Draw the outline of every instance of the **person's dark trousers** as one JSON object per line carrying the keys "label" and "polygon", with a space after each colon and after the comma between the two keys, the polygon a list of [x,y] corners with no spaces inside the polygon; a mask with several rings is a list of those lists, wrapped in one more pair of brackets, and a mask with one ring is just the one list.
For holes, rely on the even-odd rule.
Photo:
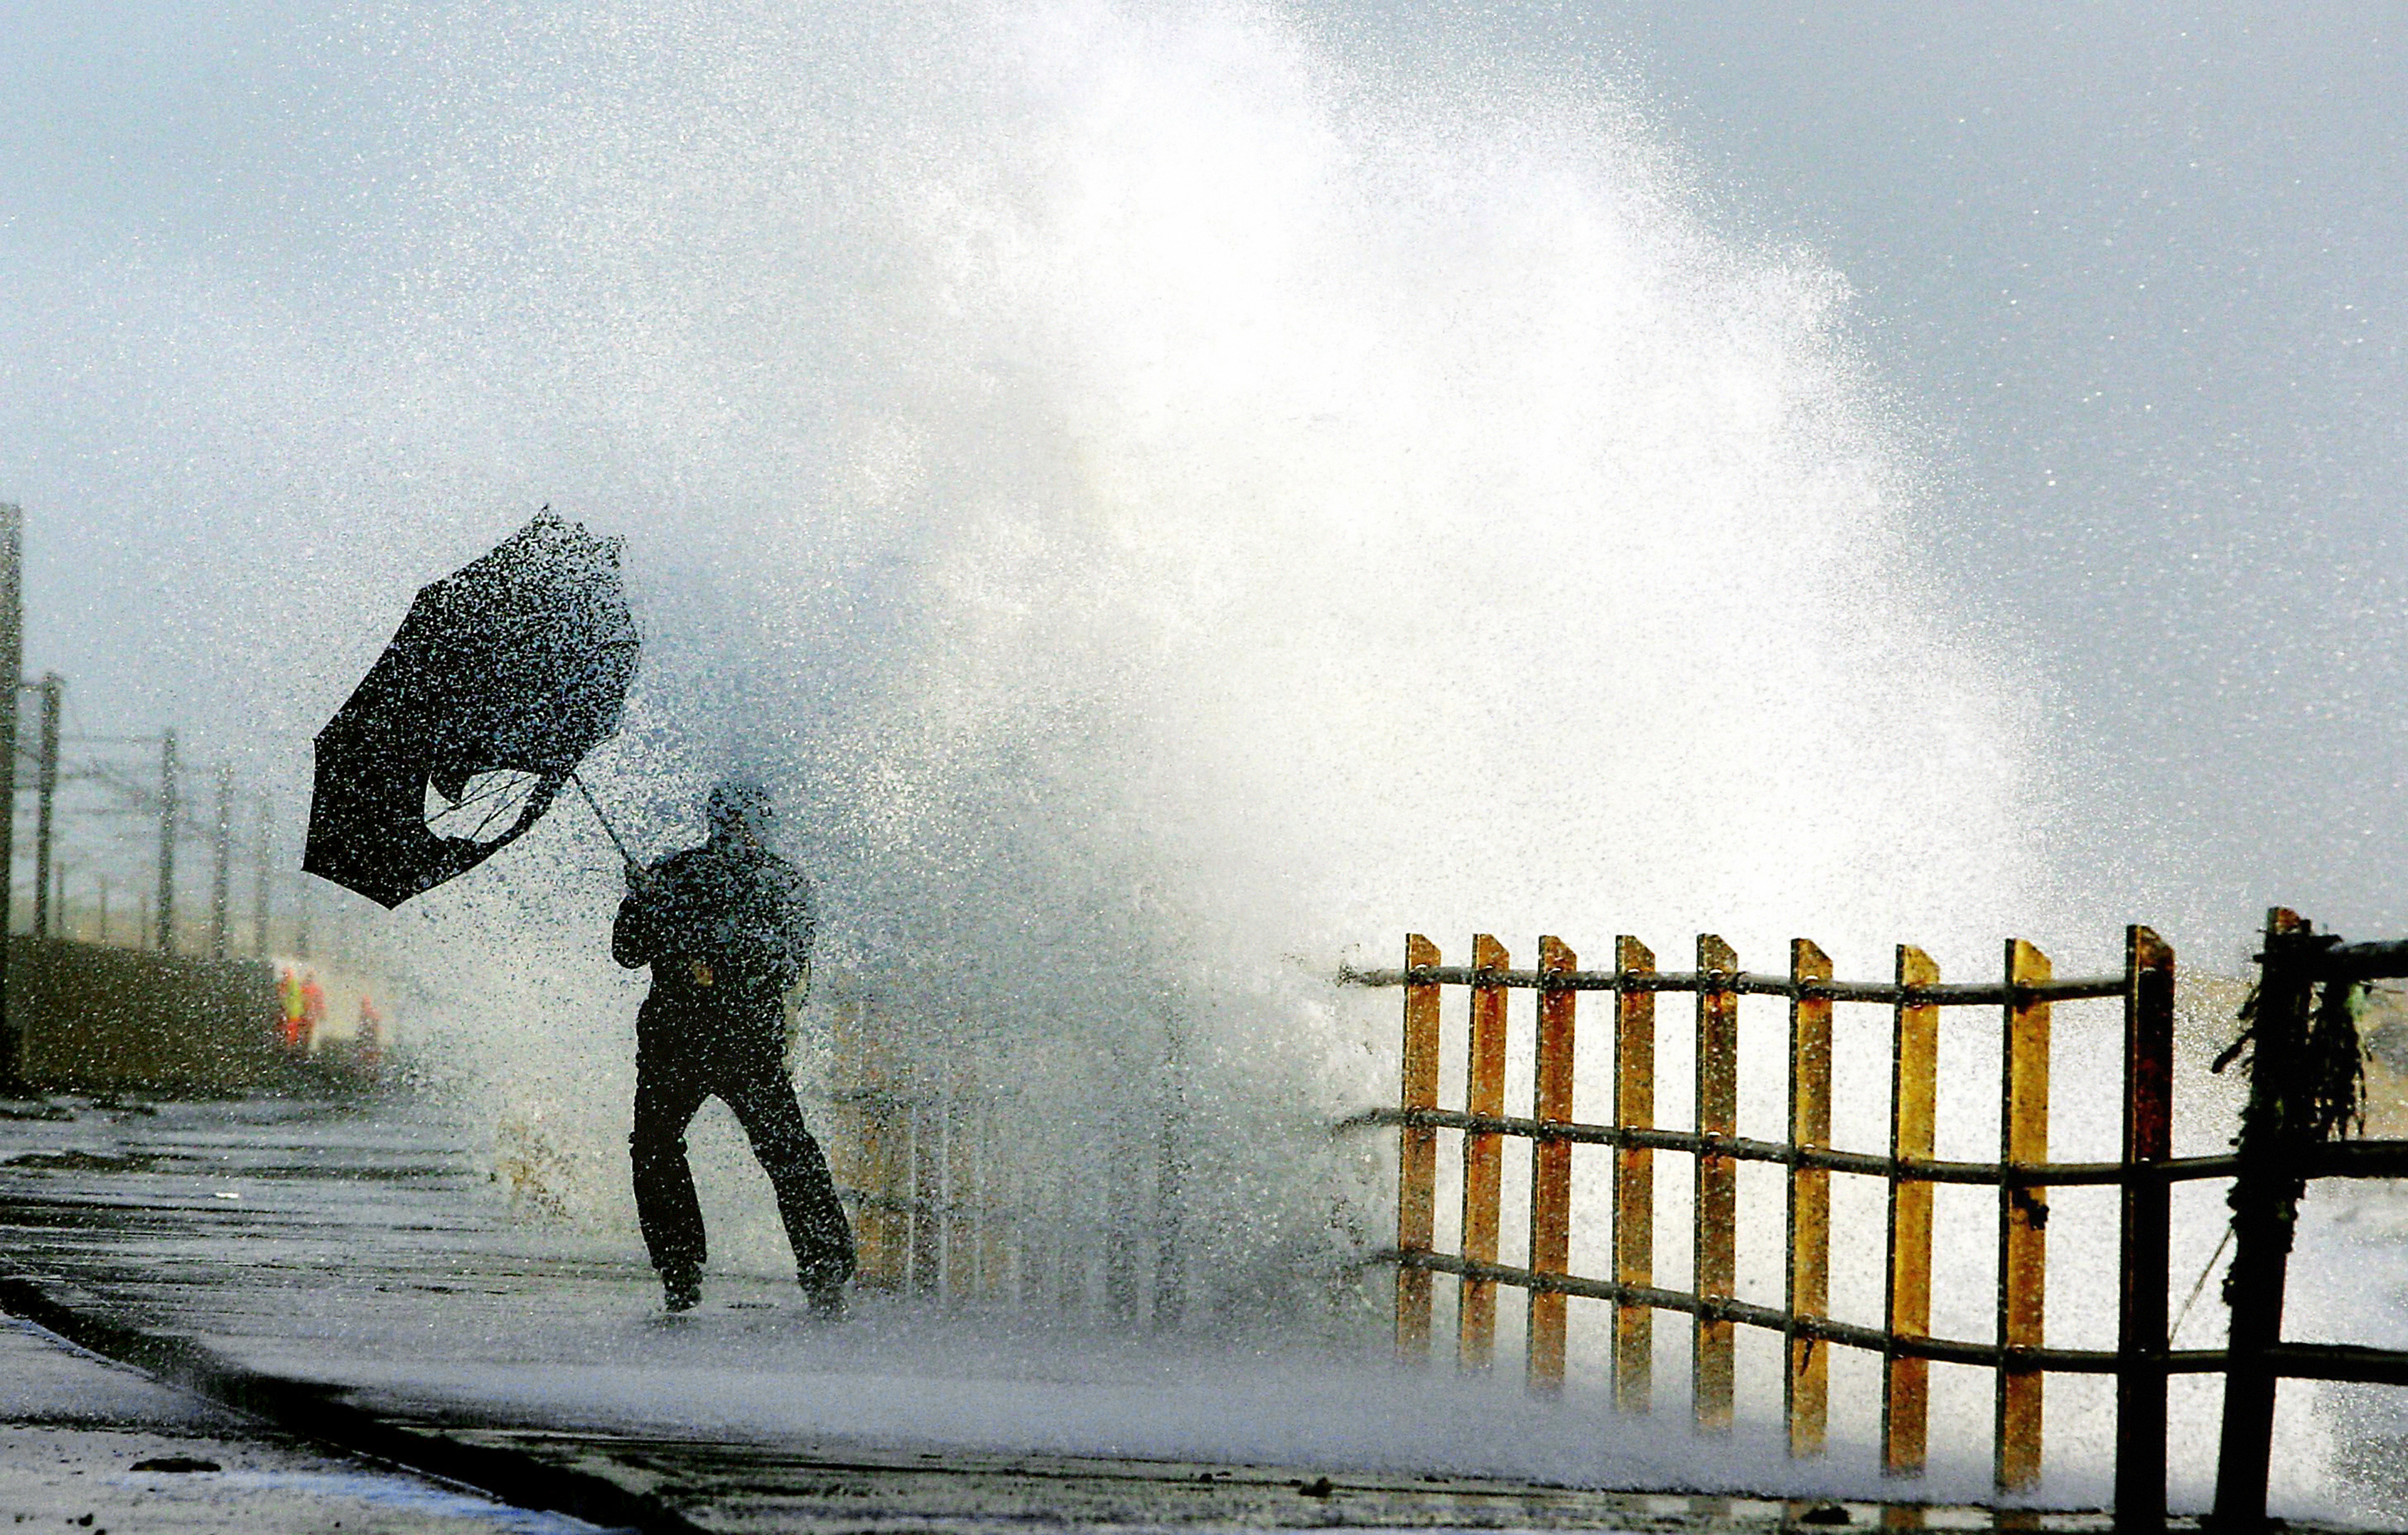
{"label": "person's dark trousers", "polygon": [[686,1154],[684,1131],[707,1097],[718,1095],[736,1114],[771,1184],[802,1281],[807,1286],[842,1284],[856,1264],[853,1238],[820,1147],[809,1132],[782,1062],[779,1023],[774,1013],[733,1027],[725,1017],[693,1018],[647,1001],[639,1019],[638,1074],[631,1143],[634,1188],[641,1230],[654,1268],[664,1274],[698,1272],[707,1258],[706,1234]]}

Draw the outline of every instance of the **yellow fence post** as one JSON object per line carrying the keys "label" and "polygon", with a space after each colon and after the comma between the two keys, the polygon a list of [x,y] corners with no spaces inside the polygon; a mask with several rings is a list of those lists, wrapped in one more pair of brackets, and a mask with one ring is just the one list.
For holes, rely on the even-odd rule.
{"label": "yellow fence post", "polygon": [[[1792,1323],[1787,1340],[1784,1399],[1790,1456],[1802,1458],[1821,1456],[1825,1452],[1828,1412],[1828,1347],[1819,1340],[1799,1336],[1795,1324],[1799,1318],[1822,1318],[1828,1315],[1829,1170],[1795,1166],[1789,1176],[1787,1229],[1789,1255],[1784,1310]],[[1790,980],[1799,989],[1790,1006],[1790,1087],[1788,1139],[1793,1148],[1828,1148],[1831,1132],[1832,1001],[1828,996],[1804,996],[1807,985],[1832,980],[1832,962],[1812,940],[1793,940]]]}
{"label": "yellow fence post", "polygon": [[[1570,1273],[1571,1142],[1562,1140],[1534,1139],[1531,1153],[1530,1270],[1546,1274]],[[1541,1122],[1570,1123],[1574,1119],[1575,991],[1543,987],[1539,992],[1533,1117]],[[1567,1298],[1561,1291],[1532,1291],[1527,1313],[1526,1384],[1532,1391],[1549,1395],[1561,1390],[1565,1373]],[[1539,968],[1542,975],[1560,975],[1577,968],[1577,955],[1556,937],[1541,938]]]}
{"label": "yellow fence post", "polygon": [[[1501,983],[1475,979],[1470,1000],[1470,1031],[1467,1074],[1467,1112],[1478,1116],[1503,1116],[1508,993]],[[1501,1189],[1502,1137],[1494,1132],[1467,1131],[1463,1138],[1462,1255],[1468,1261],[1495,1264],[1498,1256],[1498,1227]],[[1494,1282],[1465,1276],[1459,1284],[1458,1365],[1465,1368],[1485,1369],[1493,1360],[1497,1298]],[[1510,962],[1507,951],[1491,935],[1473,937],[1474,977],[1505,969]]]}
{"label": "yellow fence post", "polygon": [[[1641,940],[1627,935],[1617,937],[1616,1072],[1615,1124],[1626,1128],[1649,1129],[1656,1126],[1655,1049],[1656,993],[1635,987],[1633,982],[1655,973],[1655,955]],[[1654,1219],[1652,1150],[1641,1147],[1617,1147],[1613,1231],[1615,1282],[1625,1286],[1652,1286]],[[1645,1305],[1617,1301],[1613,1350],[1616,1408],[1627,1413],[1647,1413],[1652,1396],[1653,1311]]]}
{"label": "yellow fence post", "polygon": [[[1929,1182],[1901,1178],[1894,1171],[1889,1184],[1888,1256],[1885,1327],[1892,1337],[1928,1338],[1930,1327],[1933,1187]],[[1934,1148],[1939,1007],[1909,995],[1901,995],[1894,1012],[1891,1159],[1930,1159]],[[1885,1362],[1883,1470],[1892,1475],[1920,1475],[1927,1458],[1929,1360],[1891,1353]],[[1897,950],[1896,977],[1900,988],[1927,988],[1939,984],[1940,968],[1920,949],[1901,944]]]}
{"label": "yellow fence post", "polygon": [[[1736,1136],[1738,1058],[1738,995],[1730,983],[1738,972],[1735,954],[1718,936],[1699,935],[1697,940],[1696,1129],[1708,1136]],[[1735,1292],[1736,1163],[1728,1155],[1702,1150],[1697,1158],[1694,1224],[1694,1287],[1702,1303],[1732,1298]],[[1693,1413],[1697,1427],[1704,1432],[1727,1432],[1732,1424],[1735,1374],[1733,1323],[1701,1305],[1693,1332]]]}
{"label": "yellow fence post", "polygon": [[[2022,940],[2009,940],[2005,947],[2005,976],[2010,994],[2004,1015],[2001,1162],[2011,1165],[2044,1163],[2048,1156],[2050,1007],[2023,989],[2052,978],[2047,956]],[[2044,1336],[2046,1189],[2008,1184],[2001,1187],[1997,1338],[2003,1348],[2038,1348]],[[1997,1379],[1996,1485],[2003,1491],[2028,1490],[2040,1480],[2044,1376],[2038,1369],[2003,1362]]]}
{"label": "yellow fence post", "polygon": [[[1403,1110],[1435,1110],[1438,1104],[1440,986],[1433,981],[1409,982],[1405,988],[1400,1098]],[[1399,1166],[1397,1246],[1403,1255],[1433,1251],[1437,1138],[1435,1127],[1407,1125],[1399,1130]],[[1399,1360],[1415,1361],[1426,1358],[1432,1327],[1431,1271],[1406,1262],[1398,1267],[1396,1300],[1396,1346]],[[1408,972],[1434,968],[1441,961],[1439,948],[1420,934],[1406,939],[1405,965]]]}

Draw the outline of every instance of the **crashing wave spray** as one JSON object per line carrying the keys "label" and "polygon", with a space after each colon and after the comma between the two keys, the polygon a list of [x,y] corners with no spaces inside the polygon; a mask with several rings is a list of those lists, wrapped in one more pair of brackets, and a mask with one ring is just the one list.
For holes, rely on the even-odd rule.
{"label": "crashing wave spray", "polygon": [[[1097,1046],[1142,1078],[1166,1019],[1191,1041],[1196,1094],[1229,1117],[1227,1268],[1294,1250],[1328,1212],[1283,1193],[1298,1126],[1385,1090],[1384,1029],[1350,1017],[1326,983],[1341,957],[1423,930],[1724,932],[1756,953],[1809,925],[1866,968],[1898,933],[1987,938],[2048,911],[2020,829],[2042,815],[2007,692],[1935,617],[1905,567],[1914,481],[1845,337],[1837,280],[1717,239],[1632,118],[1536,85],[1484,97],[1396,86],[1268,8],[1067,6],[727,19],[705,9],[444,17],[423,148],[444,195],[407,239],[425,296],[390,339],[527,404],[501,450],[584,491],[583,515],[624,524],[652,645],[628,740],[595,771],[652,811],[666,846],[710,772],[737,757],[782,780],[824,892],[834,961],[967,1018],[1050,1104],[1096,1103]],[[608,983],[588,955],[529,961],[588,998]],[[598,886],[512,897],[591,925]],[[506,1080],[522,1055],[507,1031],[479,1040]]]}
{"label": "crashing wave spray", "polygon": [[[1828,271],[1717,236],[1635,113],[1547,79],[1412,81],[1269,7],[1068,4],[740,13],[707,7],[445,7],[377,40],[422,65],[394,151],[421,180],[375,241],[390,317],[352,341],[370,386],[595,524],[622,532],[650,643],[626,736],[592,770],[659,850],[693,835],[700,788],[731,762],[777,780],[824,901],[824,960],[909,1014],[966,1031],[1029,1157],[1073,1169],[1108,1161],[1153,1116],[1174,1043],[1190,1129],[1182,1228],[1205,1286],[1193,1326],[1306,1311],[1383,1221],[1371,1156],[1322,1126],[1394,1090],[1390,1017],[1328,984],[1341,959],[1390,956],[1402,931],[1561,933],[1600,956],[1613,933],[1724,932],[1750,963],[1807,930],[1852,974],[1880,974],[1901,937],[1970,971],[2005,931],[2069,931],[2028,831],[2056,809],[2002,667],[1951,627],[1911,558],[1922,495],[1900,434],[1844,333],[1845,290]],[[624,1215],[623,1132],[634,992],[600,952],[614,868],[592,829],[553,817],[563,882],[498,873],[427,902],[420,955],[499,1102],[543,1105],[550,1136],[580,1149],[585,1205]],[[493,475],[462,469],[395,488],[405,500],[499,493]],[[735,1250],[773,1264],[765,1217]]]}

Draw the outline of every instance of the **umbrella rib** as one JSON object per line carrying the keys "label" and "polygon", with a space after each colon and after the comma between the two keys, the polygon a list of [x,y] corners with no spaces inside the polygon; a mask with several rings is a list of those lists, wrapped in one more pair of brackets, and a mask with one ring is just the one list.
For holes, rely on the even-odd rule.
{"label": "umbrella rib", "polygon": [[506,802],[495,805],[480,821],[476,831],[473,835],[473,839],[482,840],[486,832],[510,810],[510,806]]}
{"label": "umbrella rib", "polygon": [[523,786],[513,779],[494,780],[474,793],[466,795],[437,814],[449,814],[486,801]]}

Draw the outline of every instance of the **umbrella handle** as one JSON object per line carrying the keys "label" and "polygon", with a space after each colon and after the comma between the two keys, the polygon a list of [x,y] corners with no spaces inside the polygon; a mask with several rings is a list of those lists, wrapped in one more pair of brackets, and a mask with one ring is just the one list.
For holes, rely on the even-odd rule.
{"label": "umbrella handle", "polygon": [[571,770],[566,776],[569,782],[575,785],[624,861],[632,869],[640,867],[631,854],[587,787],[575,771]]}

